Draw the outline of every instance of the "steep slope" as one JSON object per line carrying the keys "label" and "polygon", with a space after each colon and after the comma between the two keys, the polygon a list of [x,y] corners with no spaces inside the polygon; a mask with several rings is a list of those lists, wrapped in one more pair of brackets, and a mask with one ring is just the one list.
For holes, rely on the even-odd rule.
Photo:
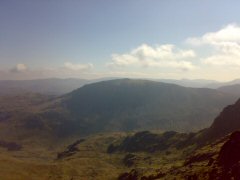
{"label": "steep slope", "polygon": [[209,126],[212,120],[220,111],[225,106],[233,102],[236,98],[236,97],[213,90],[209,89],[188,88],[176,85],[143,80],[120,79],[90,84],[78,89],[63,97],[62,106],[72,115],[74,127],[81,126],[86,132],[115,131],[143,130],[152,129],[186,131],[198,130]]}
{"label": "steep slope", "polygon": [[[174,148],[174,142],[172,149],[170,145],[165,151],[160,150],[156,153],[146,151],[143,156],[143,153],[136,152],[127,155],[123,158],[123,162],[129,169],[128,171],[119,175],[118,179],[121,180],[133,180],[131,179],[140,180],[144,179],[151,180],[159,179],[168,180],[232,180],[232,179],[236,180],[240,179],[240,174],[239,170],[240,166],[240,158],[239,154],[240,146],[240,132],[236,131],[231,134],[217,140],[200,148],[190,148],[195,146],[188,145],[182,148],[184,149]],[[179,139],[175,139],[176,142],[182,139],[178,138]],[[143,142],[149,145],[151,145],[151,142],[148,144],[148,142]],[[134,134],[134,136],[129,138],[136,138]],[[161,158],[161,162],[155,163],[160,160]],[[161,135],[155,135],[156,136],[163,136]],[[152,163],[146,163],[150,161]],[[175,136],[178,134],[176,132]],[[153,136],[155,134],[150,134]]]}
{"label": "steep slope", "polygon": [[211,125],[209,129],[205,130],[205,132],[203,132],[204,136],[204,138],[210,140],[212,139],[216,139],[226,135],[236,130],[240,129],[240,100],[238,100],[235,104],[225,107],[218,117],[214,120],[213,124]]}

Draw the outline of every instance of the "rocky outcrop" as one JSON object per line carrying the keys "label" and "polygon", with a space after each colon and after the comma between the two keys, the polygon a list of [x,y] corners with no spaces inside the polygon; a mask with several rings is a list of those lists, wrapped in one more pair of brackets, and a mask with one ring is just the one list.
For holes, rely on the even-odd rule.
{"label": "rocky outcrop", "polygon": [[130,172],[126,172],[121,174],[118,178],[118,180],[156,180],[165,176],[167,174],[160,172],[162,171],[157,170],[157,172],[155,174],[149,175],[148,176],[144,175],[140,172],[139,173],[136,169],[132,169]]}
{"label": "rocky outcrop", "polygon": [[240,179],[240,135],[240,131],[236,131],[232,133],[229,138],[228,141],[225,142],[221,148],[219,155],[217,159],[218,166],[211,171],[210,174],[211,179],[228,180],[233,180],[231,179],[238,180]]}
{"label": "rocky outcrop", "polygon": [[214,153],[206,153],[202,154],[198,154],[191,156],[188,158],[187,159],[184,164],[184,166],[190,165],[190,164],[203,161],[207,161],[205,160],[209,161],[209,165],[212,164],[212,157],[216,154]]}
{"label": "rocky outcrop", "polygon": [[113,153],[119,151],[132,153],[133,152],[148,152],[150,153],[158,151],[162,151],[166,150],[171,147],[174,147],[178,149],[181,148],[185,147],[190,144],[194,142],[192,141],[194,137],[192,133],[188,134],[184,133],[179,133],[172,131],[168,131],[162,134],[158,134],[152,133],[148,131],[143,131],[137,133],[132,136],[129,136],[124,139],[120,144],[113,144],[109,145],[107,152],[109,153]]}
{"label": "rocky outcrop", "polygon": [[123,164],[128,167],[129,167],[133,166],[136,160],[137,160],[137,156],[133,154],[127,154],[123,159]]}
{"label": "rocky outcrop", "polygon": [[118,180],[138,180],[139,173],[134,169],[133,168],[130,172],[126,172],[121,174],[118,178]]}
{"label": "rocky outcrop", "polygon": [[232,133],[228,141],[223,145],[219,154],[219,164],[223,166],[226,169],[231,168],[232,166],[240,161],[240,131],[237,131]]}
{"label": "rocky outcrop", "polygon": [[228,134],[237,130],[240,129],[240,100],[238,100],[234,105],[230,105],[223,109],[223,110],[220,114],[214,121],[210,128],[204,133],[204,139],[209,141],[210,140],[214,140],[227,135]]}
{"label": "rocky outcrop", "polygon": [[78,148],[77,146],[81,143],[85,141],[85,139],[81,139],[79,140],[78,140],[72,144],[68,146],[66,150],[57,154],[57,158],[58,160],[61,159],[72,156],[73,155],[80,150]]}

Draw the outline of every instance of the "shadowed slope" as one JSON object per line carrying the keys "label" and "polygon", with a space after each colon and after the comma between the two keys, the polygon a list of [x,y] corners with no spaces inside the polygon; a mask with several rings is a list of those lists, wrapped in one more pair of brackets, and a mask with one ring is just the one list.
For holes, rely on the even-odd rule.
{"label": "shadowed slope", "polygon": [[220,111],[224,106],[234,101],[235,97],[227,94],[221,93],[215,90],[200,88],[186,88],[181,86],[144,80],[140,80],[120,79],[90,84],[78,89],[67,95],[63,100],[63,104],[75,118],[79,123],[80,121],[82,125],[85,124],[90,132],[121,130],[138,130],[157,129],[168,130],[187,131],[198,130],[207,126],[210,125],[211,121]]}

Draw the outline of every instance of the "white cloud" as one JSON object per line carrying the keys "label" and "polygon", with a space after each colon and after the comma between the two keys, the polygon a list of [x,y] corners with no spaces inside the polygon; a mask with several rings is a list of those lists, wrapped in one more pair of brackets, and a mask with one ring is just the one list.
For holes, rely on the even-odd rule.
{"label": "white cloud", "polygon": [[123,54],[121,55],[117,54],[113,54],[112,57],[113,62],[108,63],[108,65],[113,66],[117,66],[122,67],[127,66],[138,63],[138,58],[133,56],[129,54]]}
{"label": "white cloud", "polygon": [[[0,79],[32,79],[37,78],[60,77],[64,78],[68,77],[91,78],[108,77],[106,76],[117,77],[123,77],[152,78],[202,78],[223,80],[229,80],[235,78],[239,78],[240,62],[240,27],[236,24],[230,24],[214,32],[207,32],[201,36],[197,37],[191,37],[186,40],[188,43],[187,48],[185,48],[171,44],[165,44],[152,46],[147,44],[143,44],[127,52],[120,54],[112,54],[111,61],[106,64],[113,69],[100,66],[95,68],[93,72],[89,70],[93,69],[93,64],[89,63],[80,63],[65,62],[64,64],[56,65],[53,67],[46,66],[33,69],[24,64],[18,64],[13,68],[9,70],[0,70]],[[183,73],[181,71],[193,70]]]}
{"label": "white cloud", "polygon": [[29,69],[28,68],[25,64],[17,64],[16,66],[9,70],[12,72],[17,73],[19,73],[25,72]]}
{"label": "white cloud", "polygon": [[205,64],[221,66],[239,66],[240,68],[240,27],[235,24],[231,24],[227,26],[219,30],[219,31],[207,33],[202,36],[203,37],[197,37],[189,38],[188,37],[187,42],[192,45],[199,45],[197,46],[209,45],[213,48],[212,53],[212,54],[207,57],[202,59],[202,62]]}
{"label": "white cloud", "polygon": [[64,68],[69,69],[67,70],[80,71],[88,71],[92,69],[93,68],[93,64],[89,63],[85,64],[74,64],[70,62],[65,62],[64,64]]}
{"label": "white cloud", "polygon": [[186,40],[189,44],[196,45],[210,44],[214,45],[217,44],[217,45],[222,43],[231,42],[236,42],[240,43],[240,27],[236,24],[230,24],[226,26],[218,31],[214,32],[211,32],[207,33],[200,37],[193,37],[189,38]]}
{"label": "white cloud", "polygon": [[75,64],[68,62],[65,63],[61,65],[52,67],[48,66],[35,68],[31,67],[26,66],[28,65],[22,64],[18,64],[12,68],[5,70],[2,68],[0,68],[0,80],[21,79],[29,79],[50,78],[54,77],[65,78],[69,78],[73,77],[80,78],[87,78],[91,77],[92,72],[90,71],[93,67],[94,66],[90,63],[82,64]]}
{"label": "white cloud", "polygon": [[234,24],[230,24],[220,30],[216,32],[214,32],[208,33],[203,36],[203,40],[206,42],[214,44],[214,43],[229,42],[240,42],[240,27],[238,25]]}
{"label": "white cloud", "polygon": [[171,44],[159,45],[152,47],[146,44],[144,44],[134,49],[128,53],[122,54],[113,54],[112,57],[112,61],[109,63],[107,63],[108,66],[119,67],[135,66],[146,67],[159,67],[176,68],[186,70],[193,69],[194,65],[189,61],[188,60],[193,58],[197,56],[193,50],[185,50],[177,48],[176,46]]}

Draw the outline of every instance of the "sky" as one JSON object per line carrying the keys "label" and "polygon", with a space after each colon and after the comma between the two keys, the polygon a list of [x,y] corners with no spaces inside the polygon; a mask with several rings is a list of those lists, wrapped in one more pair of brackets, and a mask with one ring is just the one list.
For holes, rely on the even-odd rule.
{"label": "sky", "polygon": [[225,0],[128,0],[113,0],[0,0],[0,79],[34,79],[55,77],[60,78],[73,78],[93,79],[105,77],[121,77],[167,79],[210,79],[224,81],[240,78],[240,1],[234,0],[229,1]]}

